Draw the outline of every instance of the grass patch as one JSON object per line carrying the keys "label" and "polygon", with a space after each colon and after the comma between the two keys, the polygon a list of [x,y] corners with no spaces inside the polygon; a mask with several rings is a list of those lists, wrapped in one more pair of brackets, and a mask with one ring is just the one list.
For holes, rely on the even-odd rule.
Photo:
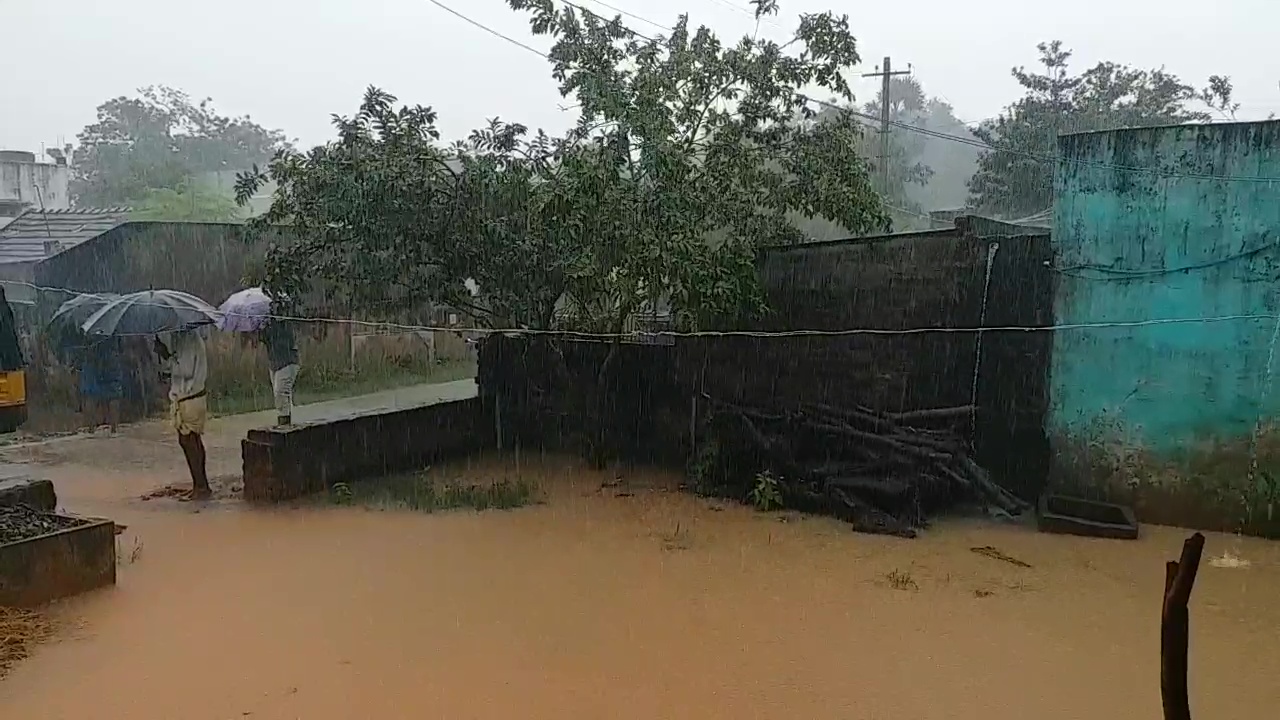
{"label": "grass patch", "polygon": [[919,590],[919,585],[909,572],[901,571],[895,568],[884,576],[885,580],[891,588],[898,590],[915,592]]}
{"label": "grass patch", "polygon": [[363,481],[353,484],[337,483],[330,489],[329,498],[332,503],[342,505],[357,505],[382,509],[394,509],[433,512],[459,509],[486,510],[509,510],[536,503],[540,499],[536,484],[521,478],[471,482],[458,479],[444,480],[432,477],[428,471],[418,473]]}

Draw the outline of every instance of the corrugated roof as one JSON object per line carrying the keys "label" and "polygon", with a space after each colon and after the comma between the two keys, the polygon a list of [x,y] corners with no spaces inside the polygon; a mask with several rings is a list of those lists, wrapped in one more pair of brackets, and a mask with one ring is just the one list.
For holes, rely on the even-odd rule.
{"label": "corrugated roof", "polygon": [[1007,221],[1009,224],[1032,227],[1043,228],[1052,228],[1053,210],[1051,207],[1040,212],[1020,219]]}
{"label": "corrugated roof", "polygon": [[0,230],[0,264],[39,261],[98,236],[126,222],[130,211],[127,207],[63,209],[59,210],[28,210]]}

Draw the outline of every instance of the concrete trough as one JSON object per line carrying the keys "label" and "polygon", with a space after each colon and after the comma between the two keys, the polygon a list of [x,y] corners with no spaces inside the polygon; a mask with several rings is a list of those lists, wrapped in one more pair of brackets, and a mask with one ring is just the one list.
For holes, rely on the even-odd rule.
{"label": "concrete trough", "polygon": [[108,520],[69,517],[50,513],[38,513],[49,518],[56,518],[61,525],[76,525],[0,545],[0,606],[21,607],[34,607],[59,599],[115,584],[117,564],[114,523]]}
{"label": "concrete trough", "polygon": [[400,408],[380,408],[283,428],[252,429],[242,443],[244,499],[256,503],[277,503],[324,491],[335,483],[417,469],[435,460],[464,455],[492,445],[494,421],[484,416],[480,399],[474,397],[461,400],[429,403]]}
{"label": "concrete trough", "polygon": [[1136,539],[1139,535],[1139,525],[1131,508],[1121,505],[1057,495],[1045,494],[1040,500],[1037,510],[1037,528],[1042,532],[1114,539]]}

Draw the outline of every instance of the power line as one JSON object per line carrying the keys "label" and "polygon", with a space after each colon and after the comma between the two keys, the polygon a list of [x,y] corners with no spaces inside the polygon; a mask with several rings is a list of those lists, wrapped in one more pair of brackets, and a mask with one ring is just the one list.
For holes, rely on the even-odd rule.
{"label": "power line", "polygon": [[[1121,165],[1113,163],[1050,155],[994,146],[980,140],[927,129],[897,121],[889,121],[892,126],[937,139],[961,143],[992,152],[1007,153],[1050,164],[1065,162],[1075,165],[1107,170],[1150,174],[1169,179],[1188,179],[1233,182],[1268,183],[1280,183],[1280,177],[1213,175],[1205,173],[1181,173],[1146,167]],[[468,17],[437,0],[427,1],[486,32],[545,58],[546,54]],[[880,118],[797,92],[795,96],[807,102],[867,120],[879,122]],[[652,41],[656,40],[623,25],[624,30],[636,37]],[[667,29],[671,28],[649,20],[644,22]],[[587,12],[591,11],[579,6],[574,6]]]}
{"label": "power line", "polygon": [[[262,317],[278,321],[321,323],[392,329],[404,332],[424,331],[465,332],[483,335],[527,335],[550,336],[587,340],[609,340],[649,337],[693,338],[702,337],[740,337],[763,338],[788,337],[837,337],[861,335],[886,336],[1007,332],[1026,333],[1109,329],[1247,321],[1280,321],[1280,314],[1243,314],[1195,317],[1159,318],[1128,321],[1106,321],[1033,326],[956,327],[920,327],[893,329],[871,328],[853,328],[833,330],[804,329],[777,331],[736,330],[724,331],[664,331],[607,333],[513,327],[503,328],[484,328],[422,325],[319,316],[289,315],[266,313]],[[0,285],[22,287],[42,292],[74,296],[104,298],[100,293],[87,293],[59,287],[41,286],[26,282],[4,280]],[[138,306],[167,306],[151,302],[137,302]]]}
{"label": "power line", "polygon": [[[618,13],[663,30],[670,31],[671,28],[615,6],[601,0],[587,0],[595,4],[601,6]],[[564,3],[588,13],[595,14],[579,5],[571,2]]]}
{"label": "power line", "polygon": [[437,0],[426,0],[430,3],[464,21],[492,35],[538,55],[544,58],[548,58],[547,54],[535,48],[500,32],[481,23],[457,11]]}

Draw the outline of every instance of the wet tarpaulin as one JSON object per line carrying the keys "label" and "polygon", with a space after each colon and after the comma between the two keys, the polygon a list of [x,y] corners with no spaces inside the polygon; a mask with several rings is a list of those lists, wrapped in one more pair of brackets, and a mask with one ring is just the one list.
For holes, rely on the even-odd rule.
{"label": "wet tarpaulin", "polygon": [[12,309],[8,303],[2,286],[0,288],[0,371],[7,372],[22,369],[26,366],[18,336],[16,323]]}

